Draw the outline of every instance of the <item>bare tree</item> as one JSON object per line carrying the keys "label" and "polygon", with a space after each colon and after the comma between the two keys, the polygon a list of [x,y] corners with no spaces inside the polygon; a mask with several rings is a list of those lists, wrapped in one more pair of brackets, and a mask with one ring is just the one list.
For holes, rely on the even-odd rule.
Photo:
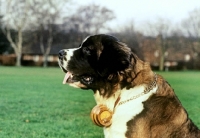
{"label": "bare tree", "polygon": [[[14,0],[7,0],[3,2],[6,2],[6,10],[3,17],[3,28],[2,28],[5,35],[13,48],[16,55],[16,66],[21,66],[22,46],[23,40],[23,30],[25,29],[27,22],[30,12],[28,11],[30,4],[28,0],[22,0],[18,1]],[[11,29],[15,29],[17,32],[15,38],[11,37]]]}
{"label": "bare tree", "polygon": [[[48,56],[50,52],[52,47],[53,39],[55,32],[54,30],[53,32],[53,26],[60,21],[61,23],[61,12],[63,12],[63,8],[65,4],[68,0],[60,0],[59,2],[54,0],[42,0],[44,1],[38,0],[32,0],[32,4],[31,9],[32,9],[35,16],[36,24],[32,25],[33,26],[38,29],[40,30],[39,39],[40,48],[43,55],[44,63],[43,61],[43,66],[46,67],[48,62]],[[46,34],[46,39],[44,39],[45,35]],[[47,35],[46,33],[44,32],[47,32]]]}
{"label": "bare tree", "polygon": [[95,34],[99,33],[100,30],[104,29],[108,29],[106,25],[106,23],[114,19],[115,17],[113,11],[105,7],[102,7],[98,5],[92,4],[89,5],[80,7],[75,14],[70,19],[76,27],[81,32],[86,32],[90,34]]}
{"label": "bare tree", "polygon": [[188,17],[182,22],[183,28],[189,37],[193,37],[197,38],[200,37],[200,9],[194,9],[194,10],[190,12]]}
{"label": "bare tree", "polygon": [[[6,3],[6,8],[5,12],[3,16],[3,31],[14,50],[17,58],[16,66],[21,66],[22,47],[23,41],[23,32],[25,29],[29,30],[33,28],[36,29],[36,28],[40,30],[40,44],[41,52],[43,53],[44,57],[44,66],[47,66],[47,59],[50,52],[53,40],[53,32],[52,28],[56,23],[61,22],[61,12],[63,12],[63,8],[66,4],[64,3],[70,0],[62,0],[58,1],[50,0],[18,0],[5,0],[4,3]],[[48,36],[46,42],[44,42],[44,31],[48,31]],[[13,29],[17,31],[16,36],[12,37],[11,34],[11,29]]]}
{"label": "bare tree", "polygon": [[160,18],[156,21],[158,22],[153,23],[149,23],[148,25],[152,35],[157,37],[156,41],[156,45],[159,52],[159,70],[162,71],[164,70],[164,68],[165,54],[167,50],[169,45],[168,44],[167,40],[168,34],[170,30],[170,23],[169,21],[165,19]]}
{"label": "bare tree", "polygon": [[141,49],[139,46],[139,44],[142,40],[143,39],[143,35],[136,31],[135,28],[134,21],[132,20],[129,22],[124,26],[120,29],[120,33],[117,35],[119,35],[118,37],[124,42],[127,44],[128,44],[129,47],[131,47],[132,51],[136,53],[138,56],[139,57],[142,59],[144,59]]}
{"label": "bare tree", "polygon": [[198,68],[196,67],[200,60],[200,9],[194,9],[194,10],[190,12],[188,18],[182,21],[183,30],[187,33],[186,34],[189,38],[193,38],[196,42],[195,44],[192,40],[188,45],[191,47],[192,50],[192,54],[191,57],[192,55],[193,64],[193,68]]}

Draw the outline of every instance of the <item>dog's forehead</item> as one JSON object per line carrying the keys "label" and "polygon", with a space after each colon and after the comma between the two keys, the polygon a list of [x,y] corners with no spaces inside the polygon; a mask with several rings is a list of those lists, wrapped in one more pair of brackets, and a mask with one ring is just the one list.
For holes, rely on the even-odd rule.
{"label": "dog's forehead", "polygon": [[104,35],[91,35],[85,38],[82,42],[80,46],[80,47],[84,46],[95,45],[99,45],[100,43],[104,44],[108,44],[114,42],[118,42],[119,40],[115,37],[111,35],[106,35],[102,34]]}
{"label": "dog's forehead", "polygon": [[87,36],[82,42],[82,44],[90,37],[92,36]]}
{"label": "dog's forehead", "polygon": [[97,37],[91,36],[87,36],[89,37],[86,37],[83,41],[80,46],[81,48],[86,47],[90,48],[88,49],[94,49],[92,48],[96,47],[96,49],[101,42],[101,40]]}
{"label": "dog's forehead", "polygon": [[81,47],[93,44],[95,43],[92,41],[92,36],[90,35],[91,36],[87,36],[82,42],[80,46]]}

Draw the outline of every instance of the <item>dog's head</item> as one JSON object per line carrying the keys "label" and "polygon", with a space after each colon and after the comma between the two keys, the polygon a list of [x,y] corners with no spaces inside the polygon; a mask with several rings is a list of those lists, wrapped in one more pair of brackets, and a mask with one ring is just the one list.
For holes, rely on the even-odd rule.
{"label": "dog's head", "polygon": [[98,90],[105,95],[110,95],[115,88],[118,84],[123,85],[123,77],[124,71],[130,68],[130,66],[133,66],[133,55],[130,48],[123,43],[122,43],[116,38],[112,36],[108,35],[94,35],[86,38],[80,45],[80,47],[72,49],[64,49],[59,52],[59,64],[62,69],[66,74],[64,78],[63,83],[67,83],[72,86],[84,89],[91,89],[95,91]]}

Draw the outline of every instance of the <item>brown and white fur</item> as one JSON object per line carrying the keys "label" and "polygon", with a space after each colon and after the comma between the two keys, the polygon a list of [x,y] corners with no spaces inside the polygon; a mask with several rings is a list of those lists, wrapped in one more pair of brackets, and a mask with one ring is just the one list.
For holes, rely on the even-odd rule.
{"label": "brown and white fur", "polygon": [[[59,65],[66,74],[63,83],[67,83],[72,86],[83,89],[91,89],[94,91],[94,95],[97,105],[106,105],[113,113],[111,126],[107,127],[104,127],[105,138],[200,138],[200,131],[188,117],[188,114],[181,104],[170,85],[159,75],[156,75],[151,69],[149,64],[141,60],[123,43],[113,36],[100,34],[102,35],[95,35],[87,37],[81,44],[79,48],[61,50],[59,53]],[[152,83],[155,83],[155,87],[151,87]],[[141,94],[147,89],[147,93]]]}

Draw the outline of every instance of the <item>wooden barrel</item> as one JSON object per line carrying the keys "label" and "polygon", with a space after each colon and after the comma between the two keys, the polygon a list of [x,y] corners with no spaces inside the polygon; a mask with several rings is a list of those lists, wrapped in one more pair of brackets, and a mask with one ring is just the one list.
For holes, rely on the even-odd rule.
{"label": "wooden barrel", "polygon": [[96,105],[92,110],[90,114],[91,119],[95,125],[96,124],[98,126],[103,127],[107,127],[111,125],[112,114],[114,114],[106,107],[108,106],[102,105]]}

